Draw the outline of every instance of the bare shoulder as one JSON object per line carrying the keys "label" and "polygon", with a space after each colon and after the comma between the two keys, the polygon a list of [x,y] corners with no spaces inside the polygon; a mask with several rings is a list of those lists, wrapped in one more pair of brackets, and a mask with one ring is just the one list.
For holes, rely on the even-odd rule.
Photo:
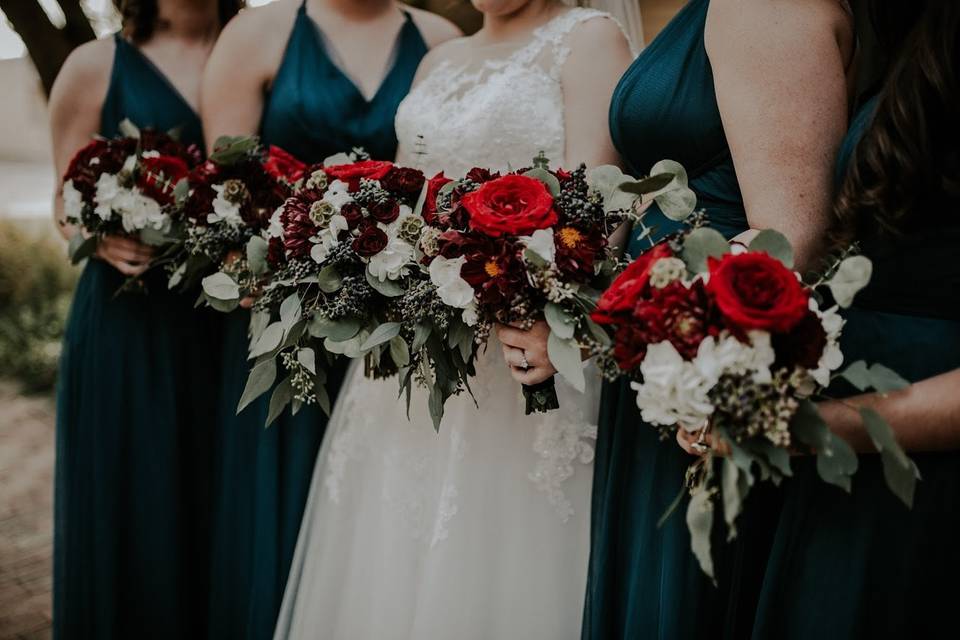
{"label": "bare shoulder", "polygon": [[300,5],[300,0],[279,0],[259,7],[244,9],[225,26],[218,40],[218,47],[248,50],[256,49],[271,50],[284,48]]}
{"label": "bare shoulder", "polygon": [[813,39],[812,44],[822,37],[844,40],[852,39],[853,24],[852,17],[841,0],[715,0],[710,3],[706,24],[705,43],[709,53],[748,48],[754,49],[778,43],[795,43],[802,39]]}
{"label": "bare shoulder", "polygon": [[611,16],[604,14],[590,17],[578,23],[570,34],[570,42],[573,52],[580,51],[592,54],[596,52],[607,52],[624,49],[629,50],[629,43],[622,29]]}
{"label": "bare shoulder", "polygon": [[112,37],[88,42],[74,49],[63,64],[52,89],[50,99],[50,106],[52,113],[62,109],[66,111],[87,108],[96,108],[99,112],[109,84],[116,45]]}
{"label": "bare shoulder", "polygon": [[462,36],[449,39],[434,47],[429,50],[422,59],[418,67],[416,76],[414,80],[415,84],[436,67],[445,61],[453,61],[466,59],[469,55],[470,43],[470,36],[464,37]]}
{"label": "bare shoulder", "polygon": [[463,35],[461,30],[451,21],[437,14],[414,7],[406,6],[405,10],[409,12],[430,50],[448,41]]}

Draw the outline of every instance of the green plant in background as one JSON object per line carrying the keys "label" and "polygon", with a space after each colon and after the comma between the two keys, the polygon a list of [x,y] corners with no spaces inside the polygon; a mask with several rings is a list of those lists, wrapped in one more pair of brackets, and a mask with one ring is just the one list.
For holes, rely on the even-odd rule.
{"label": "green plant in background", "polygon": [[78,271],[66,260],[64,246],[50,233],[30,230],[29,223],[0,220],[0,378],[16,379],[27,392],[45,392],[51,390],[55,383],[64,326]]}

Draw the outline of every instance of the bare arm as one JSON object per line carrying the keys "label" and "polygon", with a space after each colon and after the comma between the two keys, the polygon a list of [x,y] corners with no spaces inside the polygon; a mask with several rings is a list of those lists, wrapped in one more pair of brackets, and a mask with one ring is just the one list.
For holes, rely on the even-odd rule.
{"label": "bare arm", "polygon": [[863,425],[857,408],[862,406],[869,407],[878,412],[889,423],[902,447],[908,451],[929,452],[960,450],[960,396],[957,392],[960,387],[960,368],[916,383],[901,391],[884,396],[877,394],[867,394],[840,401],[830,401],[820,405],[821,412],[832,430],[846,440],[859,452],[876,452]]}
{"label": "bare arm", "polygon": [[715,79],[717,100],[744,200],[751,229],[773,228],[785,234],[794,246],[801,269],[818,257],[831,209],[835,156],[847,128],[847,82],[845,74],[853,47],[849,18],[835,0],[785,0],[777,3],[766,0],[720,0],[712,3],[708,14],[705,40]]}
{"label": "bare arm", "polygon": [[431,49],[449,40],[462,36],[462,31],[452,22],[437,14],[410,6],[406,6],[404,10],[409,11],[428,48]]}
{"label": "bare arm", "polygon": [[257,133],[266,96],[280,63],[297,6],[296,2],[279,2],[262,8],[246,10],[228,23],[219,38],[206,65],[201,92],[200,108],[207,148],[212,151],[216,140],[225,135],[252,135]]}
{"label": "bare arm", "polygon": [[53,204],[54,220],[60,233],[69,240],[78,230],[65,224],[62,197],[62,177],[75,153],[92,140],[99,130],[103,103],[108,87],[113,57],[114,43],[108,39],[85,44],[73,51],[64,64],[52,88],[49,102],[50,124],[56,187]]}

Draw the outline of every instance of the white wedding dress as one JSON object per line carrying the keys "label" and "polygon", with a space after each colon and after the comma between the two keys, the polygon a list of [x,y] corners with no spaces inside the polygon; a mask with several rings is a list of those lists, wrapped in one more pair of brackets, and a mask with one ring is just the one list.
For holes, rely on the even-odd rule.
{"label": "white wedding dress", "polygon": [[[578,393],[557,378],[561,409],[544,415],[525,416],[519,385],[509,375],[498,345],[494,340],[480,357],[473,386],[477,404],[466,394],[449,400],[439,434],[435,432],[426,405],[426,394],[415,387],[409,422],[396,380],[374,381],[364,378],[362,362],[353,364],[334,410],[319,457],[275,636],[279,639],[370,640],[579,639],[589,546],[590,498],[600,383],[598,374],[589,367],[586,393]],[[528,166],[541,149],[556,166],[564,166],[564,116],[560,70],[569,52],[568,35],[580,22],[606,14],[587,9],[570,9],[539,28],[527,42],[493,46],[484,60],[457,60],[458,46],[426,75],[401,104],[396,119],[400,164],[422,168],[429,176],[443,169],[450,176],[461,176],[474,166],[503,170]]]}

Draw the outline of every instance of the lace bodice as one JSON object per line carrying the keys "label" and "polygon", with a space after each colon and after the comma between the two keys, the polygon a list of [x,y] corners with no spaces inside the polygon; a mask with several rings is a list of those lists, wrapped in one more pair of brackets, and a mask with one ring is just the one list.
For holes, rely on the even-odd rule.
{"label": "lace bodice", "polygon": [[593,18],[610,16],[597,10],[573,8],[557,16],[534,31],[530,39],[521,44],[509,43],[489,47],[489,55],[478,61],[475,48],[467,58],[462,46],[454,43],[448,56],[427,73],[402,102],[397,110],[396,129],[399,141],[398,163],[419,168],[431,175],[442,170],[450,177],[460,177],[476,165],[502,171],[530,166],[534,157],[542,150],[556,167],[565,164],[565,135],[563,94],[560,77],[563,65],[570,53],[569,34],[578,24]]}

